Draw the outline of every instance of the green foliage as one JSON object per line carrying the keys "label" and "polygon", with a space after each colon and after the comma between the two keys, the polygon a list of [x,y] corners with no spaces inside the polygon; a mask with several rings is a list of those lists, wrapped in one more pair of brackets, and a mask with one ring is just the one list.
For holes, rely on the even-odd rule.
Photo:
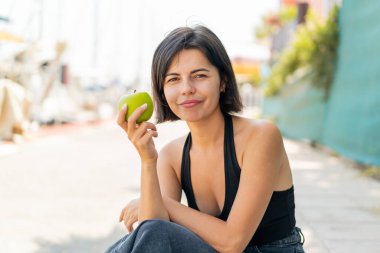
{"label": "green foliage", "polygon": [[270,25],[263,21],[260,26],[256,27],[255,32],[255,37],[258,39],[262,39],[270,37],[273,34],[277,31],[277,27]]}
{"label": "green foliage", "polygon": [[252,72],[249,77],[248,83],[249,82],[253,87],[257,87],[260,86],[262,82],[261,77],[259,72]]}
{"label": "green foliage", "polygon": [[285,24],[294,20],[296,20],[295,19],[297,15],[297,7],[295,6],[289,6],[281,9],[280,10],[278,15],[280,20],[282,24]]}
{"label": "green foliage", "polygon": [[326,21],[322,23],[314,16],[312,12],[308,12],[305,25],[299,26],[295,34],[294,39],[290,46],[283,51],[275,65],[273,67],[268,80],[268,85],[265,94],[268,96],[276,95],[286,83],[288,77],[292,75],[297,70],[303,68],[311,69],[311,81],[314,86],[324,90],[326,99],[328,96],[329,88],[333,78],[335,68],[336,56],[338,41],[338,29],[337,18],[339,9],[336,5],[331,11]]}
{"label": "green foliage", "polygon": [[362,170],[361,175],[374,178],[375,179],[380,180],[380,167],[367,167]]}

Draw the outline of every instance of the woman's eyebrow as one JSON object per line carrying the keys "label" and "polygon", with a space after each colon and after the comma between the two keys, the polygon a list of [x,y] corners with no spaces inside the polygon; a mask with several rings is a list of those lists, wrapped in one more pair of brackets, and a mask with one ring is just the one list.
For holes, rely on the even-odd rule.
{"label": "woman's eyebrow", "polygon": [[[202,71],[210,72],[208,69],[204,68],[200,68],[193,70],[190,72],[191,74]],[[179,76],[179,74],[177,73],[167,73],[165,76],[165,77],[173,75],[171,76]]]}
{"label": "woman's eyebrow", "polygon": [[200,69],[196,69],[192,71],[191,70],[191,74],[201,71],[211,72],[207,69],[205,68],[198,68]]}
{"label": "woman's eyebrow", "polygon": [[171,75],[178,76],[180,75],[177,73],[168,73],[164,76],[166,77]]}

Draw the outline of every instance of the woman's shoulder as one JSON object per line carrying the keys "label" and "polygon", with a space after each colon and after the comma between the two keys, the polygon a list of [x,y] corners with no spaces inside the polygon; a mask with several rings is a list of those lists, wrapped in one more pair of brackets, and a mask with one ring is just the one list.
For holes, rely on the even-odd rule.
{"label": "woman's shoulder", "polygon": [[279,168],[286,158],[282,137],[279,128],[273,123],[265,120],[251,119],[236,117],[234,119],[234,123],[235,145],[239,164],[242,170],[246,167],[255,169],[263,167],[261,166],[252,166],[252,163],[268,163],[264,161],[278,162]]}
{"label": "woman's shoulder", "polygon": [[162,147],[159,154],[159,159],[164,160],[166,164],[170,164],[171,167],[176,168],[176,169],[180,167],[182,156],[183,147],[187,137],[187,135],[186,135],[179,137],[169,142]]}
{"label": "woman's shoulder", "polygon": [[239,116],[233,116],[234,129],[234,133],[236,137],[240,135],[244,136],[244,137],[267,136],[281,136],[281,134],[279,128],[273,123],[267,120],[261,119],[252,119],[246,118]]}
{"label": "woman's shoulder", "polygon": [[282,145],[282,138],[281,133],[278,127],[273,123],[269,121],[261,119],[250,119],[238,116],[233,117],[234,126],[234,130],[235,142],[237,146],[242,146],[243,150],[251,146],[255,146],[256,150],[261,147],[275,146]]}
{"label": "woman's shoulder", "polygon": [[183,135],[185,136],[182,136],[172,140],[166,144],[165,144],[161,150],[161,152],[165,154],[170,153],[176,152],[178,151],[182,152],[183,147],[187,137],[187,135]]}

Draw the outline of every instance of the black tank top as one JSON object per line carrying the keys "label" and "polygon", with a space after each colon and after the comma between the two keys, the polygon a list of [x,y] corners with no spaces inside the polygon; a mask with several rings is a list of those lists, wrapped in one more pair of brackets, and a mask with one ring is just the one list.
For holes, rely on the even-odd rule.
{"label": "black tank top", "polygon": [[[291,232],[295,225],[295,215],[294,190],[293,186],[286,191],[274,191],[262,220],[248,245],[260,245],[275,241],[285,237]],[[226,221],[231,210],[238,188],[240,177],[240,168],[237,161],[234,143],[234,136],[232,118],[228,113],[223,116],[225,120],[224,143],[224,159],[225,181],[225,199],[223,208],[218,218]],[[189,207],[199,211],[193,192],[190,173],[190,156],[189,154],[191,146],[191,133],[189,133],[185,142],[183,149],[181,169],[181,181],[182,187],[186,195]]]}

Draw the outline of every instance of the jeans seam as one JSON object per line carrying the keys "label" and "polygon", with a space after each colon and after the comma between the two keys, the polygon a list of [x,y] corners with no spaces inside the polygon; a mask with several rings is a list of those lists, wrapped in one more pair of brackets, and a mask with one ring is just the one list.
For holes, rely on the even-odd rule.
{"label": "jeans seam", "polygon": [[300,243],[302,246],[305,242],[305,237],[300,228],[296,227],[296,229],[300,237]]}
{"label": "jeans seam", "polygon": [[257,251],[258,253],[262,253],[258,247],[259,246],[255,246],[254,248],[256,252]]}

